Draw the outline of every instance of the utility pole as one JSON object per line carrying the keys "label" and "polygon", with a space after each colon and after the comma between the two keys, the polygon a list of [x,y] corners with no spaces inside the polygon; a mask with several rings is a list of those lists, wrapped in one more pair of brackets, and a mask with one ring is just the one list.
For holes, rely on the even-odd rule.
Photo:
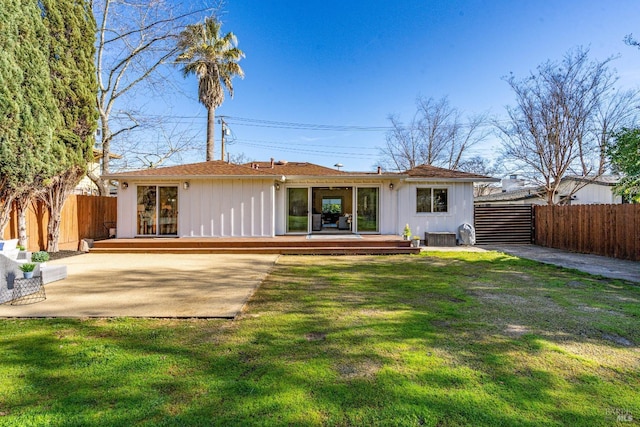
{"label": "utility pole", "polygon": [[221,134],[221,160],[224,161],[225,157],[225,144],[226,124],[224,120],[224,116],[220,116],[221,128],[222,133]]}

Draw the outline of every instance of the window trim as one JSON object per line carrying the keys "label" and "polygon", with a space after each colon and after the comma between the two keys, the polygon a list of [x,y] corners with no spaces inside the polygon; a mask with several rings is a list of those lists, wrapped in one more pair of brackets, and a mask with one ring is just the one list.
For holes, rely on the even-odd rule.
{"label": "window trim", "polygon": [[[414,210],[417,215],[447,215],[451,213],[450,206],[450,200],[451,190],[450,186],[442,186],[438,185],[426,186],[418,186],[415,188],[414,199]],[[418,211],[418,190],[431,190],[431,205],[430,207],[431,211],[427,212]],[[434,207],[434,190],[445,190],[447,195],[446,211],[436,212],[433,211]]]}

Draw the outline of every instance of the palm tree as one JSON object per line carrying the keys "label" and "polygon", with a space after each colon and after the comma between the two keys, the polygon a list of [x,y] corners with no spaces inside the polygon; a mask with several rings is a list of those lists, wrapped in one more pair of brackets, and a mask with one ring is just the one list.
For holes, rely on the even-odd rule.
{"label": "palm tree", "polygon": [[185,77],[192,74],[197,76],[199,85],[198,94],[200,102],[206,107],[208,112],[207,123],[207,143],[206,160],[211,161],[214,157],[214,143],[215,109],[221,105],[224,100],[224,90],[225,88],[233,98],[232,78],[236,76],[244,77],[244,73],[238,62],[245,55],[237,46],[236,36],[230,32],[221,37],[221,24],[216,17],[209,17],[201,24],[189,25],[180,33],[177,46],[180,53],[176,59],[177,63],[184,64],[182,70]]}

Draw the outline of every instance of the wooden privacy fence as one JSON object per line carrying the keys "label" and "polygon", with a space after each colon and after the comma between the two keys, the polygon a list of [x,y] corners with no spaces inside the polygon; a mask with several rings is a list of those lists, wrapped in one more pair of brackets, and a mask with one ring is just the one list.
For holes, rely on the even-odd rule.
{"label": "wooden privacy fence", "polygon": [[534,206],[534,223],[535,243],[539,245],[583,253],[595,254],[623,259],[640,261],[640,204],[620,204],[616,205],[581,205],[559,206]]}
{"label": "wooden privacy fence", "polygon": [[[109,237],[108,232],[109,225],[115,227],[117,208],[117,199],[113,197],[71,195],[66,201],[62,213],[62,218],[60,230],[59,250],[78,250],[81,239],[101,239]],[[34,251],[41,250],[46,250],[47,240],[47,229],[49,217],[46,207],[41,201],[35,201],[29,208],[27,215],[28,250]],[[15,206],[11,213],[10,222],[5,230],[4,239],[18,238],[18,229],[17,212]]]}

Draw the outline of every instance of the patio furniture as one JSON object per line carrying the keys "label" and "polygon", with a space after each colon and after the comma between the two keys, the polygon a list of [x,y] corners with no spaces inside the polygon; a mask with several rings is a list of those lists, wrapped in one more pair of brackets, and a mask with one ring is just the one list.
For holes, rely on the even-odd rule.
{"label": "patio furniture", "polygon": [[23,275],[19,268],[19,263],[11,259],[4,255],[0,255],[0,304],[11,301],[13,293],[13,285],[15,279]]}
{"label": "patio furniture", "polygon": [[18,239],[13,239],[9,240],[0,240],[0,253],[10,259],[15,260],[17,259],[18,253],[21,251],[17,247]]}
{"label": "patio furniture", "polygon": [[32,278],[15,278],[13,285],[13,293],[10,305],[23,305],[30,304],[42,301],[46,299],[46,296],[41,276],[37,276]]}
{"label": "patio furniture", "polygon": [[349,230],[351,227],[351,223],[350,216],[346,215],[344,216],[340,216],[338,222],[338,229],[343,230]]}
{"label": "patio furniture", "polygon": [[321,231],[322,229],[322,214],[312,214],[312,231]]}
{"label": "patio furniture", "polygon": [[[22,291],[15,293],[16,286],[22,280],[23,274],[19,268],[20,264],[25,261],[18,260],[18,261],[7,258],[6,256],[0,255],[0,304],[7,303],[13,300],[16,295],[21,295]],[[44,265],[37,263],[34,273],[34,278],[29,280],[37,279],[41,286],[53,282],[67,278],[67,267],[63,265]],[[23,282],[22,287],[26,286]]]}

